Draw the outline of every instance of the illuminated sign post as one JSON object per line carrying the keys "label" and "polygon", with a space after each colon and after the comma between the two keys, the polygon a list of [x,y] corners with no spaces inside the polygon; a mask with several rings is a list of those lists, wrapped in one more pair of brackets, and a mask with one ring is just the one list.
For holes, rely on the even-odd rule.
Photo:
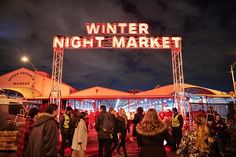
{"label": "illuminated sign post", "polygon": [[[136,49],[134,48],[143,49],[141,48],[148,49],[165,49],[180,48],[181,43],[181,37],[148,37],[149,33],[148,26],[146,23],[120,23],[112,24],[108,23],[102,24],[90,23],[86,23],[86,29],[89,36],[74,36],[70,37],[66,36],[61,37],[57,36],[53,38],[53,48],[71,48],[75,49],[86,48],[116,48],[129,49],[129,48]],[[110,43],[109,45],[106,43]]]}
{"label": "illuminated sign post", "polygon": [[144,23],[86,23],[85,25],[88,36],[83,36],[79,35],[73,36],[55,36],[53,39],[54,56],[53,60],[52,79],[52,84],[50,96],[50,102],[60,104],[60,86],[62,79],[62,69],[63,63],[64,49],[94,49],[101,48],[124,49],[171,49],[172,55],[173,78],[175,95],[175,105],[183,112],[185,112],[185,107],[181,106],[181,102],[183,105],[184,97],[184,90],[183,83],[184,85],[183,66],[182,62],[181,41],[181,37],[161,37],[151,36],[149,33],[149,28],[148,24]]}

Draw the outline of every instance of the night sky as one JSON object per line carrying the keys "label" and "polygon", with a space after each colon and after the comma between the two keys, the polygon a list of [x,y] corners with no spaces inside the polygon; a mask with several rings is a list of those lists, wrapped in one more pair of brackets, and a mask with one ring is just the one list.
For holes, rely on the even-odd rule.
{"label": "night sky", "polygon": [[[122,0],[39,0],[35,1],[31,0],[0,0],[0,75],[22,67],[32,69],[30,64],[25,64],[20,61],[21,55],[27,55],[38,70],[51,74],[53,55],[52,41],[53,36],[60,35],[82,35],[87,36],[85,25],[86,22],[112,23],[115,22],[143,22],[149,24],[149,31],[152,36],[178,36],[182,37],[182,46],[184,74],[185,83],[192,84],[223,91],[232,91],[232,81],[230,71],[230,66],[236,59],[236,0]],[[132,89],[146,90],[173,83],[171,56],[171,50],[148,50],[138,49],[134,50],[100,49],[81,49],[65,50],[63,70],[63,81],[79,90],[95,86],[101,86],[126,91]]]}

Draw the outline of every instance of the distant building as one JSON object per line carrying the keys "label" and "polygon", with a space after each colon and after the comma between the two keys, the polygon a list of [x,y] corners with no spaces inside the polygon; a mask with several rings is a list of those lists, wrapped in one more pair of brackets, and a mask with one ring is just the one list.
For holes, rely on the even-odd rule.
{"label": "distant building", "polygon": [[[50,75],[44,72],[40,71],[36,71],[36,72],[29,70],[25,68],[21,68],[14,71],[5,74],[0,76],[0,88],[5,90],[14,91],[15,91],[21,95],[26,99],[30,99],[38,97],[47,98],[49,98],[51,87],[51,80]],[[62,96],[66,96],[72,93],[77,91],[76,89],[64,83],[62,83],[61,88],[61,92]]]}
{"label": "distant building", "polygon": [[[174,88],[173,84],[168,85],[164,86],[159,86],[149,90],[144,91],[136,90],[130,90],[127,92],[96,86],[85,89],[78,91],[74,88],[62,82],[61,89],[61,97],[65,106],[69,105],[79,109],[94,109],[102,103],[106,103],[110,106],[112,105],[113,107],[118,108],[122,107],[130,111],[135,111],[138,106],[142,106],[146,109],[152,107],[157,109],[158,111],[163,110],[171,109],[174,104]],[[51,87],[51,79],[50,75],[44,72],[40,71],[35,72],[25,68],[21,68],[14,71],[5,74],[0,76],[0,89],[7,91],[9,95],[13,93],[16,97],[20,97],[26,100],[38,100],[40,104],[44,102],[41,100],[48,100],[49,98]],[[235,102],[235,97],[225,92],[189,84],[185,83],[184,85],[186,100],[185,102],[187,106],[190,105],[189,109],[193,110],[207,110],[209,105],[213,105],[216,110],[221,112],[223,115],[227,115],[227,108],[226,104],[228,104],[233,101]],[[3,100],[2,97],[0,100],[0,105]]]}

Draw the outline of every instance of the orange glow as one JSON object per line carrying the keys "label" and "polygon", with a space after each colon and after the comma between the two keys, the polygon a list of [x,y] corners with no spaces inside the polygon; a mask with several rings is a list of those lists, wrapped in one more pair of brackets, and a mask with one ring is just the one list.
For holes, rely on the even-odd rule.
{"label": "orange glow", "polygon": [[29,61],[28,57],[24,56],[20,59],[24,62],[28,62]]}

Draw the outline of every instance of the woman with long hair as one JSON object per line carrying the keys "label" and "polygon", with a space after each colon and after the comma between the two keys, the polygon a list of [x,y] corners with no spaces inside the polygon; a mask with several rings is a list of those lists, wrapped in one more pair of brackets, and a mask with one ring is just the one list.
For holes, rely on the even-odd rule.
{"label": "woman with long hair", "polygon": [[136,128],[137,132],[141,139],[141,144],[140,157],[148,157],[152,156],[165,157],[167,156],[164,146],[164,140],[166,140],[168,144],[169,144],[173,145],[174,141],[172,137],[169,133],[167,129],[165,124],[163,122],[159,117],[158,114],[155,109],[149,109],[146,113],[142,121],[138,124]]}
{"label": "woman with long hair", "polygon": [[117,118],[119,122],[120,126],[117,126],[120,134],[120,141],[119,145],[117,149],[117,153],[120,154],[120,151],[119,151],[121,147],[122,147],[124,154],[125,157],[127,157],[128,156],[126,150],[126,139],[127,131],[128,121],[125,110],[122,108],[120,108],[118,112]]}
{"label": "woman with long hair", "polygon": [[182,139],[178,149],[177,150],[177,156],[181,156],[180,157],[187,155],[188,153],[189,157],[208,157],[210,153],[210,147],[213,140],[210,136],[208,127],[206,124],[206,117],[202,114],[198,114],[194,116],[193,121],[193,129],[186,133]]}

